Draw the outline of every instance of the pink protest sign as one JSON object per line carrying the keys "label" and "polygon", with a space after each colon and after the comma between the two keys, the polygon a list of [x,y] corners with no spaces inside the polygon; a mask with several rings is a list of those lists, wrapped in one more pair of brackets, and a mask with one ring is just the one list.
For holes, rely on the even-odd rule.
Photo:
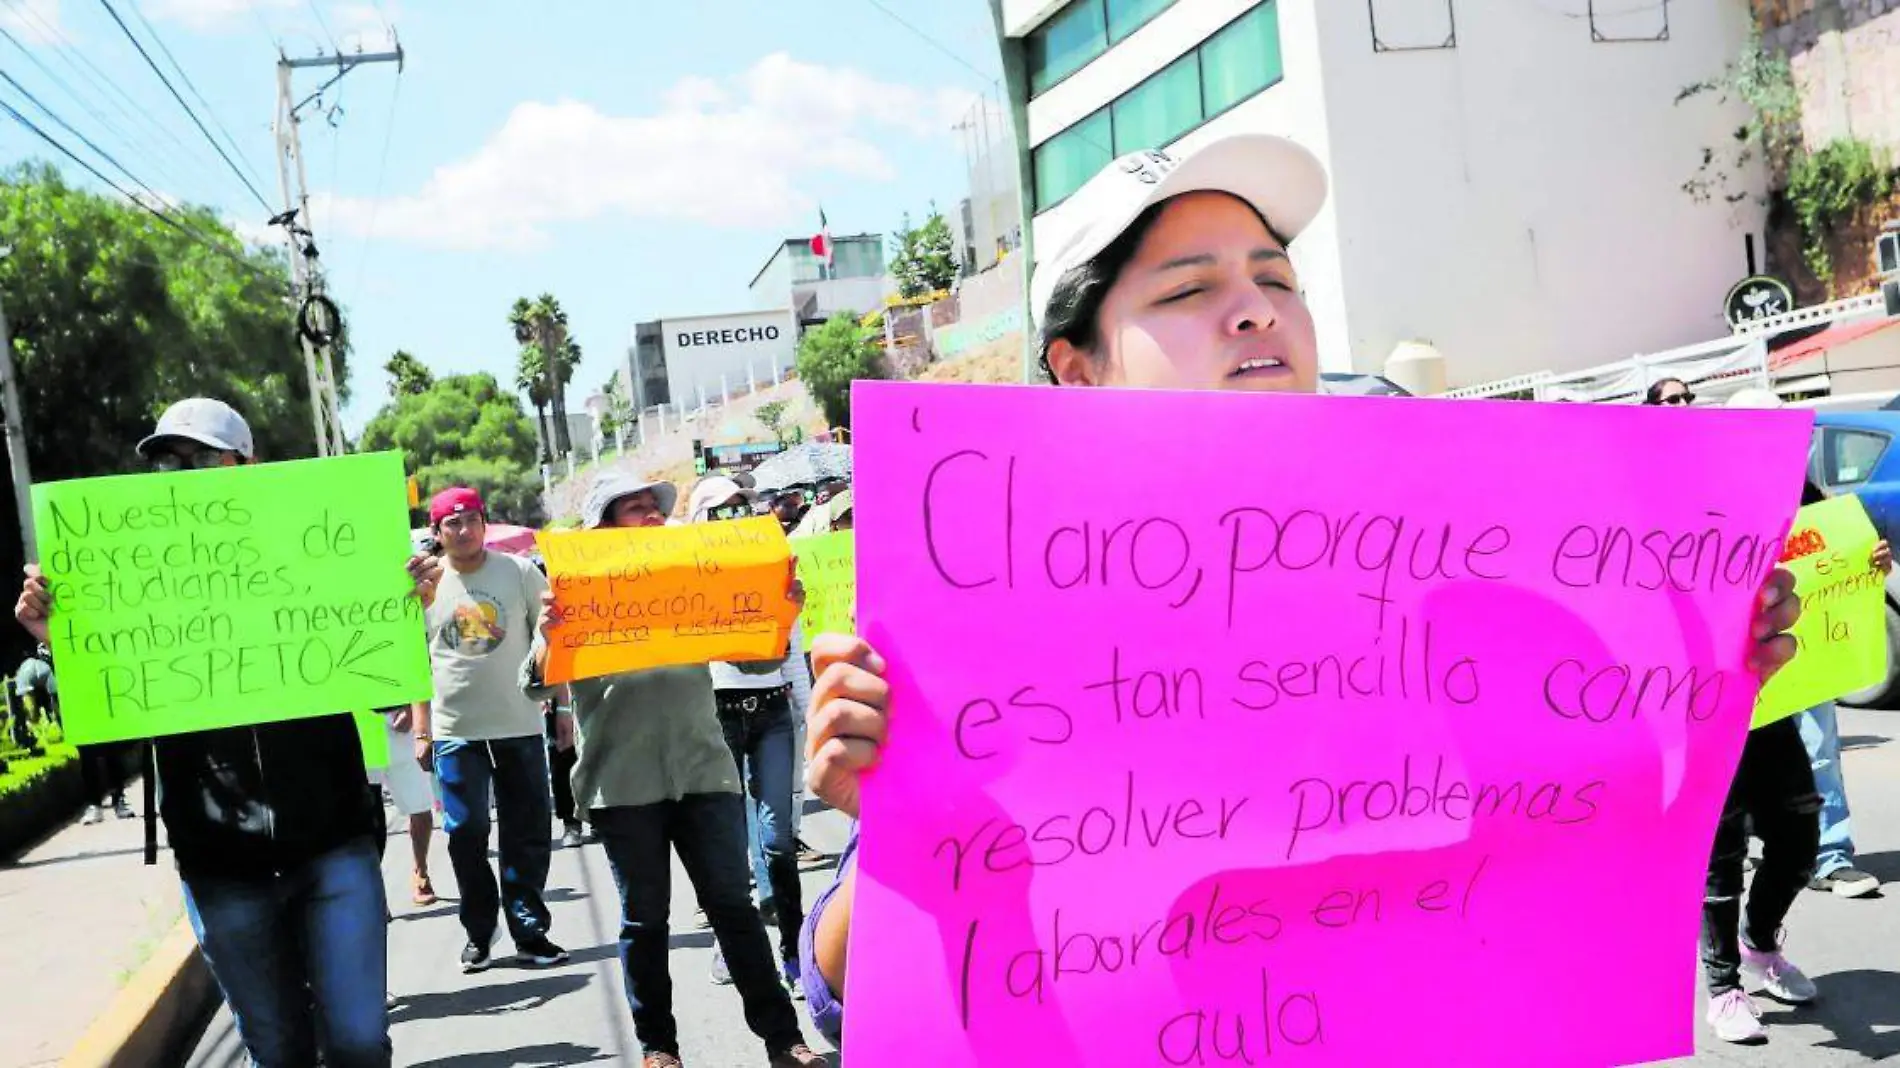
{"label": "pink protest sign", "polygon": [[854,1063],[960,1065],[1479,1064],[1608,1065],[1691,1053],[1698,921],[1709,843],[1758,687],[1743,665],[1753,601],[1797,506],[1811,418],[1800,412],[1695,411],[1421,400],[867,384],[855,391],[861,630],[892,664],[893,712],[883,763],[867,777],[847,996],[846,1049]]}

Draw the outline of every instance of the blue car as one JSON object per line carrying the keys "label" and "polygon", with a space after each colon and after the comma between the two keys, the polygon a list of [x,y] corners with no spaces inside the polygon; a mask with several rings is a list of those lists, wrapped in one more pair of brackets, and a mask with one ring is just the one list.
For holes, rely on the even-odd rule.
{"label": "blue car", "polygon": [[[1855,494],[1860,498],[1882,538],[1900,545],[1900,448],[1893,447],[1900,436],[1900,410],[1818,411],[1809,462],[1809,476],[1831,495]],[[1886,627],[1889,653],[1887,680],[1870,689],[1841,699],[1844,704],[1860,707],[1889,708],[1900,706],[1900,596],[1896,595],[1896,578],[1890,577],[1887,584]]]}

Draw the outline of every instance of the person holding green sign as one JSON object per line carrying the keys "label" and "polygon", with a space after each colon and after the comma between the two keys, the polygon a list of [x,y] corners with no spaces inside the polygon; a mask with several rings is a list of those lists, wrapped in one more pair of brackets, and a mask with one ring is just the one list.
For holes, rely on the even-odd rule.
{"label": "person holding green sign", "polygon": [[[1318,346],[1313,320],[1287,247],[1316,218],[1326,198],[1328,178],[1318,158],[1291,141],[1267,134],[1217,138],[1179,159],[1158,151],[1137,152],[1112,161],[1069,199],[1076,225],[1041,243],[1031,285],[1032,310],[1040,330],[1043,369],[1053,383],[1074,387],[1314,393],[1318,390]],[[811,652],[817,678],[809,711],[807,784],[817,796],[853,818],[858,816],[861,775],[877,764],[890,713],[889,662],[861,638],[829,634],[818,637]],[[815,1025],[834,1040],[840,1035],[856,867],[855,828],[833,884],[815,901],[801,937],[807,998]],[[1800,614],[1790,575],[1778,569],[1764,585],[1753,624],[1750,669],[1766,677],[1792,658],[1795,641],[1784,633]]]}
{"label": "person holding green sign", "polygon": [[[167,736],[153,742],[163,821],[181,878],[187,915],[254,1064],[267,1068],[304,1068],[321,1062],[333,1068],[387,1068],[392,1058],[386,1011],[385,893],[377,857],[383,826],[380,798],[369,786],[357,724],[349,712]],[[214,398],[192,398],[171,406],[136,450],[155,472],[210,469],[257,463],[250,429],[238,412]],[[38,641],[47,642],[53,598],[38,566],[28,565],[15,617]],[[418,597],[426,604],[433,598],[442,565],[432,555],[416,554],[406,564]]]}

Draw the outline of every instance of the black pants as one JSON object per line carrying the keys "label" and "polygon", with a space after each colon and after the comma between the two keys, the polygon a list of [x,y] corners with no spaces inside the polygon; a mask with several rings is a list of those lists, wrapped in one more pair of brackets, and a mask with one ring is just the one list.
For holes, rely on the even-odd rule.
{"label": "black pants", "polygon": [[[1711,996],[1718,996],[1740,987],[1740,936],[1756,949],[1770,952],[1779,948],[1781,926],[1796,897],[1806,886],[1814,869],[1820,836],[1819,813],[1823,803],[1815,787],[1810,761],[1795,718],[1788,718],[1750,732],[1718,824],[1707,874],[1701,936],[1701,956]],[[1750,822],[1763,843],[1763,858],[1749,887],[1745,928],[1742,892]]]}
{"label": "black pants", "polygon": [[550,711],[545,716],[551,782],[553,794],[553,809],[556,817],[566,826],[579,822],[572,790],[571,776],[578,759],[578,748],[572,747],[562,751],[554,742],[556,714]]}
{"label": "black pants", "polygon": [[104,798],[115,804],[123,800],[125,784],[129,778],[126,767],[128,755],[137,748],[137,743],[118,742],[79,746],[78,751],[84,794],[88,805],[98,804]]}

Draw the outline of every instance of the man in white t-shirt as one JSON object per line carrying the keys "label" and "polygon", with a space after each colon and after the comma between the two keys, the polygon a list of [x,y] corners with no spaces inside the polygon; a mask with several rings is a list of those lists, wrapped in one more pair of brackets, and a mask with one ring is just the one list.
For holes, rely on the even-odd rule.
{"label": "man in white t-shirt", "polygon": [[[569,959],[566,951],[549,940],[550,915],[543,899],[551,852],[549,774],[541,709],[516,684],[517,674],[532,645],[547,579],[529,561],[485,549],[486,519],[483,501],[473,489],[446,489],[432,500],[430,518],[448,566],[426,617],[436,697],[428,712],[414,725],[418,760],[433,763],[441,790],[449,854],[460,893],[460,919],[469,939],[460,958],[465,973],[489,967],[499,913],[506,922],[521,961],[546,967]],[[488,861],[491,791],[499,823],[500,885]],[[571,737],[571,721],[557,727]]]}

